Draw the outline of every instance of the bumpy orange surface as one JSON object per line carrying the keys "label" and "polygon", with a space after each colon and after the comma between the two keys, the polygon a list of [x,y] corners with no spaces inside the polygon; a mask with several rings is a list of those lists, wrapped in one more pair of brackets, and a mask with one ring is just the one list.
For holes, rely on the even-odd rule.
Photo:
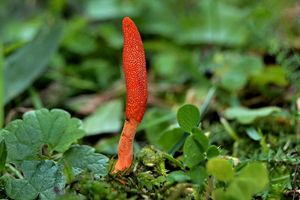
{"label": "bumpy orange surface", "polygon": [[134,119],[139,123],[142,119],[145,112],[147,101],[147,79],[146,66],[145,55],[142,41],[138,30],[134,22],[128,17],[123,18],[123,33],[124,37],[123,60],[123,67],[125,76],[127,93],[126,100],[126,118],[129,120]]}

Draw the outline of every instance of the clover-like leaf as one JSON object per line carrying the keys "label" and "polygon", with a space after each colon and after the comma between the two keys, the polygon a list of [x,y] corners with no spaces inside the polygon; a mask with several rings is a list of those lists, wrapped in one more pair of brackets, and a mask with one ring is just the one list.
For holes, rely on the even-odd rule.
{"label": "clover-like leaf", "polygon": [[216,157],[220,154],[220,152],[217,146],[213,145],[212,145],[208,147],[207,152],[207,158],[210,159]]}
{"label": "clover-like leaf", "polygon": [[233,168],[231,164],[228,160],[221,158],[217,157],[209,160],[206,165],[207,171],[218,179],[218,180],[226,182],[230,181],[233,177],[234,176],[234,172]]}
{"label": "clover-like leaf", "polygon": [[190,174],[191,181],[195,184],[199,184],[199,185],[203,184],[203,183],[207,177],[208,176],[207,173],[206,169],[202,166],[196,166],[195,168],[191,169],[189,174]]}
{"label": "clover-like leaf", "polygon": [[269,182],[267,169],[263,163],[259,163],[255,162],[257,163],[250,163],[246,165],[232,181],[228,187],[226,191],[215,191],[214,194],[216,200],[221,199],[239,199],[244,200],[251,199],[252,196],[256,194],[263,191],[265,189]]}
{"label": "clover-like leaf", "polygon": [[25,113],[22,120],[16,120],[12,122],[3,130],[1,132],[7,146],[8,156],[8,161],[19,165],[22,161],[27,160],[39,159],[43,157],[42,150],[46,151],[48,155],[45,155],[50,157],[54,151],[62,153],[67,150],[72,143],[85,135],[85,133],[81,127],[81,121],[75,118],[71,118],[69,114],[63,110],[55,109],[50,111],[46,109],[39,109],[41,110],[32,111]]}
{"label": "clover-like leaf", "polygon": [[268,173],[266,166],[262,163],[254,162],[255,163],[251,163],[244,167],[240,172],[238,178],[242,179],[246,179],[249,183],[252,182],[254,183],[249,185],[252,187],[250,187],[253,194],[260,192],[267,186],[269,182]]}
{"label": "clover-like leaf", "polygon": [[181,142],[183,138],[185,133],[184,132],[181,128],[173,128],[175,129],[168,130],[162,133],[161,137],[158,139],[158,143],[162,148],[164,150],[167,152],[173,152],[177,150],[182,146],[177,147],[179,142]]}
{"label": "clover-like leaf", "polygon": [[61,169],[55,162],[48,160],[43,161],[24,161],[21,166],[21,171],[24,175],[24,179],[16,179],[10,176],[5,177],[5,189],[8,196],[13,199],[18,200],[31,200],[36,199],[39,195],[39,199],[46,200],[50,200],[54,199],[59,195],[63,194],[65,185],[65,180]]}
{"label": "clover-like leaf", "polygon": [[188,132],[191,132],[193,128],[198,126],[200,119],[200,113],[197,107],[193,105],[189,104],[186,104],[179,108],[178,112],[177,113],[177,119],[178,123],[182,129]]}
{"label": "clover-like leaf", "polygon": [[200,131],[201,130],[197,128],[193,128],[192,131],[194,138],[201,146],[203,149],[203,151],[206,151],[208,149],[209,141],[207,137],[208,136],[206,136]]}
{"label": "clover-like leaf", "polygon": [[191,136],[188,136],[184,144],[183,150],[184,160],[185,164],[190,168],[192,168],[197,165],[202,161],[205,159],[204,154],[203,148],[201,147],[199,143],[193,135],[189,135]]}

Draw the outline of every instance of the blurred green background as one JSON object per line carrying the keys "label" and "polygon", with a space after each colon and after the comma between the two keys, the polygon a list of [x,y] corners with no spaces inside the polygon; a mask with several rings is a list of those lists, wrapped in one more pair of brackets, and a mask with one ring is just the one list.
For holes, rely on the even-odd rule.
{"label": "blurred green background", "polygon": [[183,144],[186,135],[176,122],[176,112],[180,106],[187,103],[196,105],[201,111],[201,128],[212,144],[222,149],[221,155],[228,156],[242,162],[260,161],[268,164],[270,186],[263,196],[280,200],[282,193],[289,197],[299,186],[299,171],[300,127],[299,109],[295,106],[300,93],[300,2],[296,0],[110,0],[0,0],[0,125],[20,117],[25,111],[41,108],[61,108],[67,110],[75,117],[82,119],[87,135],[81,143],[93,145],[97,151],[110,156],[116,155],[118,138],[124,119],[125,85],[122,69],[122,51],[123,41],[121,29],[122,17],[129,16],[134,20],[140,31],[144,44],[146,54],[149,85],[149,95],[148,108],[138,131],[135,151],[149,143],[173,155]]}
{"label": "blurred green background", "polygon": [[[0,35],[4,80],[3,95],[7,122],[16,117],[21,113],[31,109],[44,107],[49,108],[58,107],[70,111],[73,115],[83,119],[85,128],[89,135],[105,133],[118,133],[122,126],[125,90],[121,66],[122,42],[121,21],[124,16],[130,16],[135,22],[140,30],[146,52],[149,84],[149,108],[140,129],[146,131],[146,137],[150,143],[155,144],[160,135],[175,119],[176,109],[184,103],[191,103],[201,107],[209,94],[215,96],[203,121],[203,126],[208,127],[216,122],[219,124],[219,117],[244,121],[238,117],[244,112],[250,116],[250,124],[257,117],[266,116],[279,108],[295,110],[295,101],[299,95],[300,79],[299,67],[300,31],[300,5],[298,1],[266,0],[255,1],[249,0],[88,0],[55,0],[49,1],[27,0],[2,0],[0,4]],[[242,106],[252,109],[272,106],[270,110],[251,113],[243,110],[228,110],[237,106]],[[215,132],[224,131],[217,128]],[[143,135],[140,140],[144,141]]]}

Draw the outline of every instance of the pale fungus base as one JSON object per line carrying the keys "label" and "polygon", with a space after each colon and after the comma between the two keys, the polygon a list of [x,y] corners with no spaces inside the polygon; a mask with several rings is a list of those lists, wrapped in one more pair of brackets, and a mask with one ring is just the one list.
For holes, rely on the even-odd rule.
{"label": "pale fungus base", "polygon": [[140,123],[134,120],[125,120],[124,126],[122,131],[119,143],[118,152],[118,159],[113,172],[123,171],[127,169],[131,166],[133,159],[133,145],[134,139],[136,132],[137,126]]}

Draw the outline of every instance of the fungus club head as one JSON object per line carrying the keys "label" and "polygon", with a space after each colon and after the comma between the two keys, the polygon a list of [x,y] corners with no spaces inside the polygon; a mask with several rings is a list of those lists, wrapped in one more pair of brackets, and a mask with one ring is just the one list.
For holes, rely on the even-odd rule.
{"label": "fungus club head", "polygon": [[123,18],[123,33],[124,37],[123,60],[123,66],[125,77],[127,94],[126,97],[126,118],[129,120],[133,119],[139,122],[141,121],[145,112],[147,101],[148,94],[147,87],[147,80],[146,63],[144,50],[142,41],[138,30],[134,22],[128,17]]}

